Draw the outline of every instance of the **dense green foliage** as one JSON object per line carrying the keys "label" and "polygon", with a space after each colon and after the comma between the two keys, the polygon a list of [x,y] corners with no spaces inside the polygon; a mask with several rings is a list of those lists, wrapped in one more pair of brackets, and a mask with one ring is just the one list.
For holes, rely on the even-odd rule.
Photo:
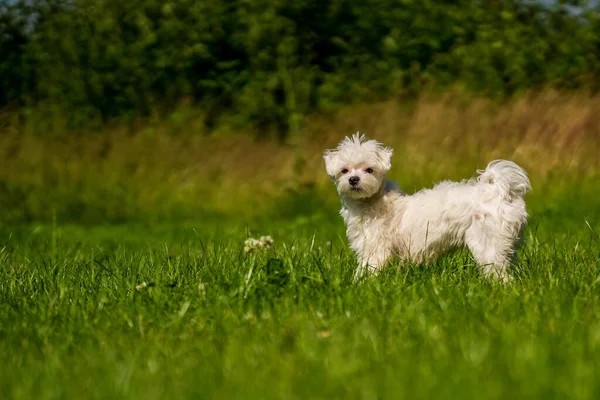
{"label": "dense green foliage", "polygon": [[234,218],[181,224],[81,227],[56,224],[0,229],[0,387],[4,399],[214,398],[275,399],[455,398],[468,399],[547,398],[591,399],[599,397],[598,361],[600,357],[599,220],[597,196],[579,196],[575,202],[562,192],[559,197],[546,195],[530,201],[531,223],[513,282],[506,286],[483,279],[466,251],[456,253],[424,266],[406,266],[396,263],[378,277],[352,283],[354,260],[343,237],[343,223],[333,207],[310,224],[302,224],[300,217],[249,223],[250,235],[271,234],[275,240],[273,249],[245,254],[246,224]]}
{"label": "dense green foliage", "polygon": [[480,91],[499,94],[542,85],[596,88],[600,69],[600,21],[596,12],[570,13],[562,6],[545,6],[538,2],[511,0],[486,1],[468,0],[339,0],[328,2],[317,0],[282,1],[278,0],[102,0],[19,0],[0,7],[0,106],[22,106],[62,117],[74,126],[126,116],[143,116],[188,101],[202,104],[208,129],[218,123],[224,112],[234,122],[258,126],[275,125],[283,132],[296,129],[303,115],[313,110],[330,110],[342,104],[398,93],[405,89],[419,92],[424,86],[458,84]]}

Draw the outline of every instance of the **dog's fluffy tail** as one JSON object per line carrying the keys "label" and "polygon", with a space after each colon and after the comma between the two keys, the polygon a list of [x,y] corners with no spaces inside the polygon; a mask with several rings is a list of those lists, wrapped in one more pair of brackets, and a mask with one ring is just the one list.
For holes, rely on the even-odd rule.
{"label": "dog's fluffy tail", "polygon": [[479,184],[489,184],[493,186],[497,194],[508,200],[518,197],[522,197],[526,193],[531,190],[531,185],[527,174],[525,170],[513,162],[504,160],[496,160],[489,163],[486,169],[482,171],[477,171],[480,175],[477,180]]}

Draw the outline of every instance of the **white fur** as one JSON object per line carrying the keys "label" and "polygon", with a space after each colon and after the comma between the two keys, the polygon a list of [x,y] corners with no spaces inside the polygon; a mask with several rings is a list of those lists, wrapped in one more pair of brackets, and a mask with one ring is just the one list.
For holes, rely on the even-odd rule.
{"label": "white fur", "polygon": [[[357,255],[359,265],[357,276],[367,269],[378,271],[393,255],[419,263],[429,260],[452,248],[468,247],[485,275],[494,275],[505,281],[509,278],[507,270],[514,255],[527,219],[527,214],[523,195],[531,189],[527,173],[513,162],[502,160],[492,161],[484,171],[478,171],[480,177],[461,182],[443,181],[431,189],[424,189],[410,196],[401,192],[397,184],[386,180],[386,175],[391,165],[392,150],[373,140],[368,140],[358,133],[341,141],[337,149],[326,151],[324,157],[327,171],[335,184],[343,204],[340,212],[347,227],[347,234],[351,247]],[[350,177],[358,177],[359,181],[354,186],[350,184]]]}

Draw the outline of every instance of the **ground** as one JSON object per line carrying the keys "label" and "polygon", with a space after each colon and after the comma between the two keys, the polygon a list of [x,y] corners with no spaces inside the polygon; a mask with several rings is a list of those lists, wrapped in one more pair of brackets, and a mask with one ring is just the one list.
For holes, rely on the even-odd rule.
{"label": "ground", "polygon": [[[88,225],[48,222],[5,226],[0,229],[0,367],[0,392],[12,399],[99,398],[312,398],[431,398],[496,399],[533,397],[582,399],[599,397],[598,364],[600,357],[600,217],[600,201],[589,194],[596,190],[592,182],[561,181],[560,189],[539,185],[529,197],[530,225],[513,280],[507,285],[483,279],[467,251],[452,253],[431,264],[404,266],[396,262],[379,275],[353,284],[354,259],[347,246],[343,226],[335,208],[292,213],[285,217],[242,220],[224,215],[181,221]],[[244,239],[269,234],[275,240],[272,249],[244,253]]]}
{"label": "ground", "polygon": [[[308,117],[303,128],[284,143],[253,136],[248,132],[198,132],[198,121],[109,127],[104,132],[33,132],[8,129],[0,135],[0,367],[0,393],[7,399],[114,398],[141,399],[186,398],[231,399],[314,398],[458,398],[465,399],[552,398],[586,399],[599,397],[598,362],[600,355],[600,199],[598,192],[600,164],[600,126],[597,122],[600,97],[561,95],[551,91],[499,103],[450,95],[425,97],[408,106],[394,100],[341,110],[337,115]],[[390,176],[409,194],[440,180],[469,178],[495,158],[511,159],[528,170],[534,190],[525,197],[531,217],[525,235],[526,242],[508,285],[483,279],[467,251],[454,252],[426,265],[404,265],[395,260],[381,275],[353,283],[355,260],[348,248],[337,196],[324,168],[322,153],[358,129],[394,148]],[[273,248],[245,253],[244,240],[272,235]]]}

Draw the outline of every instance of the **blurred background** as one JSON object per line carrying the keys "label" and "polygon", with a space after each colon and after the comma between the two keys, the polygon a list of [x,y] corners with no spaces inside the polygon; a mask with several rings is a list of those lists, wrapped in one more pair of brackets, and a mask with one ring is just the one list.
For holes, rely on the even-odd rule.
{"label": "blurred background", "polygon": [[322,151],[358,130],[396,149],[390,178],[398,181],[409,194],[438,180],[467,178],[495,157],[511,158],[529,170],[533,183],[532,204],[576,204],[561,201],[594,196],[600,159],[600,10],[597,1],[455,0],[296,0],[0,0],[0,220],[5,225],[59,222],[86,225],[234,218],[299,219],[306,221],[334,213],[340,202],[324,170]]}

